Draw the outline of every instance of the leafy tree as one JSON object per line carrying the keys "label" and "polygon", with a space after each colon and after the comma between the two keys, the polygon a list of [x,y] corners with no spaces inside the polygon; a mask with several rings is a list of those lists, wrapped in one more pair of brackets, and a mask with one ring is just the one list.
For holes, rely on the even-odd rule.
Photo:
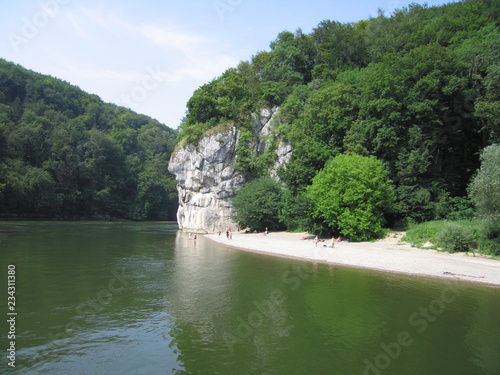
{"label": "leafy tree", "polygon": [[288,125],[286,136],[292,143],[294,151],[292,155],[292,161],[283,175],[284,180],[295,185],[308,185],[316,172],[322,168],[327,160],[343,152],[342,141],[351,123],[357,116],[357,103],[352,85],[341,83],[334,83],[319,89],[310,95],[297,119]]}
{"label": "leafy tree", "polygon": [[366,66],[368,62],[368,55],[366,49],[366,36],[364,26],[357,27],[353,24],[346,24],[325,20],[320,23],[313,31],[312,36],[318,48],[316,65],[314,67],[314,76],[320,78],[331,78],[340,72],[349,68]]}
{"label": "leafy tree", "polygon": [[279,217],[281,222],[283,223],[288,231],[308,231],[314,233],[323,232],[323,227],[321,221],[316,219],[312,215],[314,208],[314,204],[305,192],[301,192],[294,196],[290,190],[284,190],[282,197],[282,206]]}
{"label": "leafy tree", "polygon": [[232,201],[232,204],[235,211],[234,220],[243,228],[250,228],[263,231],[266,227],[273,230],[278,230],[283,228],[279,216],[282,205],[282,185],[271,178],[263,177],[245,184],[236,194]]}
{"label": "leafy tree", "polygon": [[464,40],[457,48],[457,53],[460,57],[469,67],[469,74],[483,84],[483,94],[477,100],[475,104],[475,115],[481,122],[483,126],[484,135],[494,142],[500,142],[500,43],[500,30],[493,25],[489,25],[480,29],[470,37]]}
{"label": "leafy tree", "polygon": [[153,159],[148,161],[143,171],[139,173],[137,187],[138,192],[137,195],[135,218],[139,219],[160,220],[166,217],[175,217],[177,209],[177,198],[176,181],[167,173],[167,165],[161,157],[157,156]]}
{"label": "leafy tree", "polygon": [[24,215],[29,213],[39,216],[49,216],[59,212],[60,206],[60,198],[56,192],[56,184],[50,173],[42,169],[30,166],[19,160],[8,159],[3,165],[2,172],[3,186],[2,193],[4,200],[4,205],[15,208],[17,214]]}
{"label": "leafy tree", "polygon": [[315,204],[315,216],[322,218],[329,227],[335,230],[339,230],[344,236],[356,241],[368,240],[381,235],[385,222],[384,215],[391,211],[394,203],[394,196],[391,184],[388,180],[386,168],[382,162],[373,157],[367,157],[356,155],[347,155],[343,154],[336,157],[329,162],[324,169],[317,174],[307,190],[310,198]]}
{"label": "leafy tree", "polygon": [[271,50],[271,60],[262,70],[263,79],[267,81],[263,86],[263,97],[269,104],[281,104],[291,92],[294,86],[306,83],[311,80],[312,69],[314,65],[314,56],[316,53],[310,37],[306,35],[299,29],[296,34],[286,31],[279,34],[277,39],[270,44]]}
{"label": "leafy tree", "polygon": [[494,221],[500,224],[500,145],[495,144],[485,148],[481,153],[481,166],[477,173],[469,185],[469,193],[471,197],[475,202],[480,214],[486,218]]}

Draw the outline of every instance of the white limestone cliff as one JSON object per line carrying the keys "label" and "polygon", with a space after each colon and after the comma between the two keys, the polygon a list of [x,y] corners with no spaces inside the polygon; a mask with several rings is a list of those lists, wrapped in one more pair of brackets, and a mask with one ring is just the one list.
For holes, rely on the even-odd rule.
{"label": "white limestone cliff", "polygon": [[[244,176],[233,168],[236,161],[236,151],[240,133],[235,127],[205,136],[197,144],[178,148],[172,155],[169,165],[169,171],[176,176],[179,199],[179,206],[177,217],[179,228],[186,232],[205,233],[212,233],[225,230],[226,227],[237,228],[237,224],[231,219],[232,213],[231,199],[245,182]],[[259,141],[254,145],[254,149],[259,153],[265,152],[266,148],[265,136],[271,134],[273,125],[273,118],[277,112],[278,108],[260,110],[260,114],[254,117],[254,135]],[[279,166],[286,164],[291,156],[291,147],[281,141],[276,151],[277,155],[277,161],[270,171],[270,175],[276,178]]]}

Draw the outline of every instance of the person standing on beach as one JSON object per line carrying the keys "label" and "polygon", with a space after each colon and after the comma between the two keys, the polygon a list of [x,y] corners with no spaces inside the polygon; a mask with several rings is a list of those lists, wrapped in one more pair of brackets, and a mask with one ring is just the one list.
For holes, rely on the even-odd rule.
{"label": "person standing on beach", "polygon": [[314,239],[315,246],[317,247],[317,245],[319,241],[319,239],[317,235]]}

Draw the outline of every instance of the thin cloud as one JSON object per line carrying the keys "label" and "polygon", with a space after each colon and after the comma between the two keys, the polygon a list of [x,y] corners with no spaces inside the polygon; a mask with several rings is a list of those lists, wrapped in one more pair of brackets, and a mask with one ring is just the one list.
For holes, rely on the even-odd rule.
{"label": "thin cloud", "polygon": [[85,29],[78,17],[72,12],[67,11],[65,14],[66,17],[69,21],[71,25],[79,37],[89,43],[93,40],[92,39],[88,32]]}
{"label": "thin cloud", "polygon": [[144,24],[137,28],[138,32],[153,43],[161,47],[175,48],[180,51],[186,52],[191,51],[205,43],[215,43],[204,36],[185,32],[171,26],[169,27],[161,27],[151,24]]}
{"label": "thin cloud", "polygon": [[[139,66],[134,73],[117,73],[102,69],[100,72],[82,71],[85,76],[102,76],[102,78],[118,79],[120,77],[127,81],[140,79],[140,70],[144,68],[139,55],[148,56],[148,60],[161,59],[167,66],[162,68],[169,72],[164,74],[164,82],[176,81],[183,78],[201,80],[209,80],[220,74],[226,69],[237,64],[238,60],[225,51],[225,46],[204,35],[190,31],[186,31],[173,25],[159,25],[152,23],[143,23],[137,24],[117,13],[99,9],[88,9],[82,6],[78,6],[78,14],[67,10],[66,15],[76,35],[88,45],[96,47],[105,45],[109,50],[110,55],[114,56],[125,64]],[[130,50],[128,42],[132,39],[141,50]]]}
{"label": "thin cloud", "polygon": [[126,27],[126,23],[122,22],[121,18],[116,15],[118,14],[108,12],[104,13],[100,9],[95,9],[87,8],[81,5],[77,6],[79,16],[80,15],[85,16],[87,20],[92,21],[93,24],[105,29],[112,30],[116,29],[117,26]]}

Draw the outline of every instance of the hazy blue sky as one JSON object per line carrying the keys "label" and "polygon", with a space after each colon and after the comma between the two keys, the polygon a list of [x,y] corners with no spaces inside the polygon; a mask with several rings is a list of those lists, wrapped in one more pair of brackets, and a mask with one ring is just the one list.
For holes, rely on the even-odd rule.
{"label": "hazy blue sky", "polygon": [[[0,0],[0,57],[41,73],[52,75],[78,86],[87,92],[99,95],[105,101],[122,105],[155,118],[176,129],[185,113],[186,103],[193,91],[243,60],[249,60],[257,51],[269,50],[269,43],[283,30],[295,31],[298,27],[308,34],[321,21],[327,19],[343,22],[351,22],[376,16],[379,8],[389,15],[394,9],[406,6],[415,1],[397,0],[353,0],[349,1],[327,0],[190,0],[177,1],[159,0],[24,0],[14,1]],[[440,0],[428,0],[427,5],[439,5],[452,1]]]}

